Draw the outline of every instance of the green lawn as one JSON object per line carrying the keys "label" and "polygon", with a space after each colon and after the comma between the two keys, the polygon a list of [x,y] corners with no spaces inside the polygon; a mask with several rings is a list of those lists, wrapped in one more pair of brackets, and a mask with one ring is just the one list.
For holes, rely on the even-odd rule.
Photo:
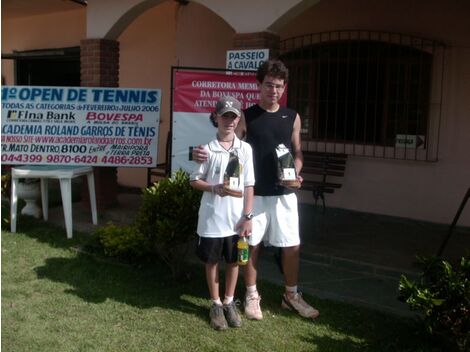
{"label": "green lawn", "polygon": [[[264,282],[259,283],[263,296],[264,320],[259,322],[243,320],[242,328],[219,332],[209,328],[207,292],[201,266],[194,264],[192,277],[184,282],[174,282],[163,265],[149,264],[138,267],[113,261],[98,255],[83,254],[75,249],[89,241],[89,235],[76,233],[73,240],[67,240],[63,230],[36,220],[21,218],[18,234],[2,232],[2,349],[9,352],[20,351],[61,351],[243,351],[439,351],[424,336],[416,332],[416,327],[411,321],[351,305],[308,297],[321,312],[321,316],[315,321],[306,320],[281,309],[279,304],[281,288]],[[241,284],[237,294],[244,293]]]}

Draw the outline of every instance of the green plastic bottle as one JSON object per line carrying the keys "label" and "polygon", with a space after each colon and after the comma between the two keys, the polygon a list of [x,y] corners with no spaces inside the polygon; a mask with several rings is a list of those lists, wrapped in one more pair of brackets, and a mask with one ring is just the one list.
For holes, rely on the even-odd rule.
{"label": "green plastic bottle", "polygon": [[237,243],[238,255],[238,265],[246,265],[248,261],[249,257],[249,247],[248,242],[246,237],[240,237]]}

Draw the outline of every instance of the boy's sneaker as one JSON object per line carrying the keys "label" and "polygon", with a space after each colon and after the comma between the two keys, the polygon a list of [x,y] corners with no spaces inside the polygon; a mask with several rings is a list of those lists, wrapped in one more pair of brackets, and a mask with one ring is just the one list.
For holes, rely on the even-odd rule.
{"label": "boy's sneaker", "polygon": [[256,294],[251,294],[246,296],[245,299],[245,310],[244,308],[245,315],[248,319],[257,320],[262,320],[263,318],[262,312],[260,306],[260,302],[261,298],[259,294],[255,293]]}
{"label": "boy's sneaker", "polygon": [[228,328],[228,325],[224,315],[224,310],[222,305],[218,305],[214,303],[211,307],[209,316],[210,316],[210,326],[216,330],[224,330]]}
{"label": "boy's sneaker", "polygon": [[306,318],[310,318],[314,319],[319,316],[319,311],[315,309],[303,300],[301,292],[297,292],[293,297],[289,299],[286,294],[283,295],[282,300],[281,306],[283,308],[295,311],[301,316]]}
{"label": "boy's sneaker", "polygon": [[231,303],[223,305],[223,309],[225,314],[225,317],[227,322],[230,327],[241,327],[241,319],[236,307],[235,301],[232,301]]}

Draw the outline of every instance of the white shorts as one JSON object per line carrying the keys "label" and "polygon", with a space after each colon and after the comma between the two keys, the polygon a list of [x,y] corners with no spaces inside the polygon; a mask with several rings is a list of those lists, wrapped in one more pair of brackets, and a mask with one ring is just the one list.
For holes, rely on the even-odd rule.
{"label": "white shorts", "polygon": [[288,247],[300,245],[298,208],[296,195],[293,192],[292,194],[276,196],[254,196],[253,211],[254,215],[253,222],[252,234],[249,238],[249,244],[253,246],[257,245],[263,241],[265,245],[269,245],[277,247]]}

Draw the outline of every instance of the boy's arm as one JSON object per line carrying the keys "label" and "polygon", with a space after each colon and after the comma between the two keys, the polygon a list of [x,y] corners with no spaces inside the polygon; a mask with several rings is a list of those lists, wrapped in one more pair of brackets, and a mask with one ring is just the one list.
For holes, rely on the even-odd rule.
{"label": "boy's arm", "polygon": [[243,165],[244,178],[245,182],[244,193],[244,200],[243,215],[238,223],[236,228],[239,232],[240,236],[250,236],[252,231],[252,220],[244,216],[252,213],[253,209],[254,193],[254,188],[255,180],[253,163],[252,148],[247,143],[247,152],[245,158],[245,162]]}
{"label": "boy's arm", "polygon": [[[201,191],[215,193],[215,185],[210,184],[206,181],[209,164],[208,162],[198,163],[198,164],[194,165],[194,169],[190,176],[190,185],[194,188]],[[209,153],[205,146],[201,146],[201,149],[208,155]]]}
{"label": "boy's arm", "polygon": [[293,151],[294,162],[295,168],[297,175],[298,180],[301,182],[303,181],[302,177],[300,176],[300,172],[303,166],[303,156],[301,148],[301,139],[300,135],[301,125],[301,120],[299,115],[297,113],[294,123],[292,135],[291,139]]}
{"label": "boy's arm", "polygon": [[246,186],[244,192],[244,209],[243,214],[248,214],[252,213],[253,208],[254,188],[253,186]]}
{"label": "boy's arm", "polygon": [[223,197],[227,195],[224,189],[223,184],[216,184],[212,185],[201,179],[197,179],[199,180],[194,180],[190,181],[190,185],[194,188],[204,192],[207,192],[219,195],[219,196]]}
{"label": "boy's arm", "polygon": [[190,181],[190,185],[194,188],[201,191],[206,192],[213,192],[213,190],[214,186],[209,184],[205,181],[201,179],[197,179],[199,180],[194,180]]}
{"label": "boy's arm", "polygon": [[244,190],[244,200],[243,215],[236,227],[239,232],[239,236],[243,237],[250,236],[252,231],[252,220],[245,217],[245,215],[252,214],[253,204],[254,190],[254,186],[247,186]]}

